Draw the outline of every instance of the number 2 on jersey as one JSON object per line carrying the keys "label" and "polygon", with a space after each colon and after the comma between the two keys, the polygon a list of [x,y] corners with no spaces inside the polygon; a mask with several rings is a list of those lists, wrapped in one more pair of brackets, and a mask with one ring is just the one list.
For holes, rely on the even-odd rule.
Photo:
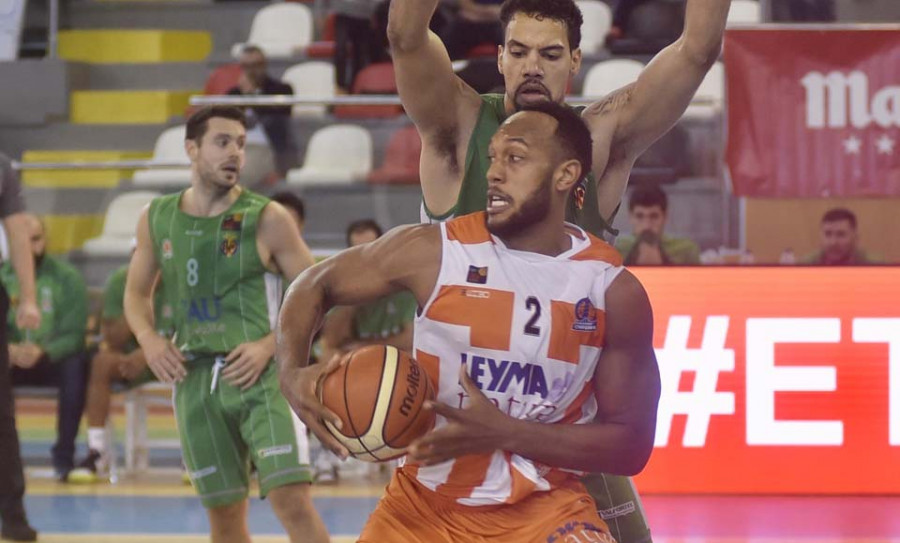
{"label": "number 2 on jersey", "polygon": [[536,324],[541,315],[541,308],[539,300],[533,296],[529,296],[526,301],[526,309],[534,312],[524,328],[524,332],[526,335],[539,336],[541,332],[540,328]]}

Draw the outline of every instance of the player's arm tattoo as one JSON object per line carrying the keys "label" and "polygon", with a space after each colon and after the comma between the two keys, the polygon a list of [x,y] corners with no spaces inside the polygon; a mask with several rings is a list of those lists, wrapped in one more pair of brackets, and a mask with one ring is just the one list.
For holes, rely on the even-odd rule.
{"label": "player's arm tattoo", "polygon": [[589,120],[592,117],[601,117],[619,111],[623,108],[630,102],[634,92],[635,84],[633,83],[613,92],[603,99],[590,105],[583,113],[583,117]]}

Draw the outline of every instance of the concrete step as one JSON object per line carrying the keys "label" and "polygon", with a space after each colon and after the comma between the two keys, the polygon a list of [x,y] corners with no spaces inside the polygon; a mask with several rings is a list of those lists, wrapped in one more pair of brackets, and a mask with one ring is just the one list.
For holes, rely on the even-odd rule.
{"label": "concrete step", "polygon": [[110,28],[194,30],[206,30],[212,35],[213,50],[217,52],[228,52],[234,43],[244,42],[248,36],[253,16],[267,2],[253,1],[206,2],[156,2],[152,1],[130,2],[99,2],[82,1],[68,3],[62,21],[63,28]]}
{"label": "concrete step", "polygon": [[206,79],[213,70],[207,62],[171,62],[158,64],[100,64],[78,63],[80,90],[190,90],[203,88]]}
{"label": "concrete step", "polygon": [[[99,170],[75,169],[77,170],[24,170],[21,176],[23,186],[37,188],[57,188],[61,189],[78,188],[116,188],[122,180],[131,179],[135,170],[128,169],[114,170],[107,169]],[[83,162],[100,162],[130,160],[143,160],[152,158],[152,152],[148,150],[142,151],[75,150],[32,150],[22,153],[22,163]]]}
{"label": "concrete step", "polygon": [[209,33],[202,31],[192,31],[149,29],[114,30],[110,29],[79,29],[60,32],[58,49],[59,57],[64,60],[94,63],[151,63],[174,62],[197,62],[206,59],[212,49],[212,39]]}
{"label": "concrete step", "polygon": [[98,149],[131,151],[142,150],[152,151],[157,138],[168,124],[124,124],[120,125],[56,123],[46,125],[22,127],[3,127],[0,131],[0,149],[13,158],[19,158],[27,150],[94,150]]}
{"label": "concrete step", "polygon": [[163,124],[173,117],[183,115],[189,103],[189,99],[192,94],[197,94],[201,90],[175,91],[155,90],[123,91],[72,91],[70,105],[70,122],[78,124]]}

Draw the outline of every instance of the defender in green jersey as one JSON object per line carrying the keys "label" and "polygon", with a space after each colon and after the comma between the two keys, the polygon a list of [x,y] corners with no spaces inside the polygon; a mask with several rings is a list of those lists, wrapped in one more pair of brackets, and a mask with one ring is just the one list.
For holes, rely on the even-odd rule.
{"label": "defender in green jersey", "polygon": [[[500,12],[505,41],[498,49],[498,68],[504,77],[506,90],[502,96],[481,96],[454,74],[447,51],[438,37],[428,30],[428,23],[440,0],[392,0],[388,30],[399,93],[405,109],[418,128],[423,144],[420,167],[423,195],[423,219],[430,222],[489,208],[500,210],[512,205],[501,189],[488,202],[485,179],[491,159],[486,146],[500,122],[524,105],[547,100],[563,103],[570,80],[579,72],[582,60],[580,45],[582,16],[573,0],[506,0]],[[730,0],[687,0],[686,23],[682,36],[650,62],[637,81],[620,89],[586,108],[581,114],[591,131],[593,147],[593,176],[576,193],[581,201],[568,204],[567,219],[600,236],[618,207],[636,158],[680,118],[704,77],[719,55]],[[630,480],[616,476],[585,481],[602,512],[629,512],[624,516],[606,517],[619,543],[637,543],[651,540]],[[524,145],[507,158],[513,166],[528,167],[532,156]],[[616,526],[629,525],[617,532]]]}
{"label": "defender in green jersey", "polygon": [[[187,121],[186,150],[192,164],[192,186],[183,192],[155,199],[140,217],[137,235],[138,245],[131,261],[125,295],[125,314],[152,371],[163,382],[175,383],[175,408],[184,459],[194,485],[208,510],[213,542],[248,542],[249,536],[246,520],[250,461],[257,468],[261,496],[267,497],[293,542],[325,542],[328,538],[323,522],[312,505],[309,484],[311,479],[305,430],[280,393],[273,358],[275,344],[269,318],[278,308],[267,299],[265,275],[270,271],[291,280],[314,262],[286,209],[237,185],[244,162],[245,117],[239,108],[202,108]],[[153,286],[158,276],[173,310],[174,340],[162,336],[155,330],[152,299]]]}
{"label": "defender in green jersey", "polygon": [[[129,389],[156,380],[124,317],[124,298],[128,265],[124,265],[110,275],[104,288],[100,330],[102,339],[99,349],[92,358],[85,413],[87,425],[88,456],[68,475],[68,481],[76,483],[95,483],[107,477],[109,469],[109,445],[106,441],[106,426],[109,415],[111,399],[114,385],[123,386]],[[172,337],[172,308],[165,296],[162,286],[158,284],[154,294],[154,314],[157,331],[162,337]]]}

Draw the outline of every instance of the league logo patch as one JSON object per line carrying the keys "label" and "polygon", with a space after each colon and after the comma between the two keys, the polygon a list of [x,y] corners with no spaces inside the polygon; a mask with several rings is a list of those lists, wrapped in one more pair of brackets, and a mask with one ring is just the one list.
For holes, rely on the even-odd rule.
{"label": "league logo patch", "polygon": [[575,306],[575,321],[572,327],[573,331],[591,332],[596,330],[598,325],[597,316],[597,311],[593,306],[589,298],[585,297],[578,301]]}
{"label": "league logo patch", "polygon": [[466,281],[470,283],[479,284],[486,284],[488,276],[488,267],[478,267],[471,265],[469,267]]}
{"label": "league logo patch", "polygon": [[164,239],[162,245],[162,255],[164,259],[169,259],[173,258],[173,249],[172,244],[170,239]]}
{"label": "league logo patch", "polygon": [[225,236],[221,244],[221,251],[223,255],[230,258],[237,252],[239,245],[237,238],[234,236]]}
{"label": "league logo patch", "polygon": [[243,213],[236,213],[226,216],[223,220],[221,228],[224,231],[240,231],[242,226]]}

